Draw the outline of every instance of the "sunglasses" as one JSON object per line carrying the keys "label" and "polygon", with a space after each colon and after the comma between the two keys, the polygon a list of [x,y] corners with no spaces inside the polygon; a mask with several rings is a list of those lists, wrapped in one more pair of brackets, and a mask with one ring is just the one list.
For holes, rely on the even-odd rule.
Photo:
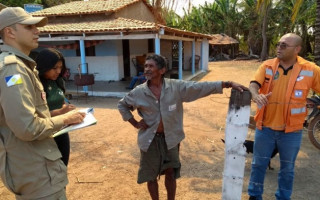
{"label": "sunglasses", "polygon": [[280,42],[276,44],[276,47],[281,49],[282,50],[283,50],[289,47],[297,47],[295,46],[289,46],[289,45],[285,43],[280,43]]}

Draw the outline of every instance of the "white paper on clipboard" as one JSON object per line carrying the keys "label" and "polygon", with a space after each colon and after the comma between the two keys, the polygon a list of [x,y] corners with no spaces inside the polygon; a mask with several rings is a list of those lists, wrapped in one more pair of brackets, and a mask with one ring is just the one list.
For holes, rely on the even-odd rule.
{"label": "white paper on clipboard", "polygon": [[86,115],[83,122],[79,124],[71,125],[64,128],[58,132],[53,135],[53,137],[55,137],[68,132],[79,129],[84,128],[89,126],[94,125],[98,122],[97,121],[93,114],[93,108],[85,108],[87,109],[82,109],[78,111],[81,112],[85,112],[86,114]]}

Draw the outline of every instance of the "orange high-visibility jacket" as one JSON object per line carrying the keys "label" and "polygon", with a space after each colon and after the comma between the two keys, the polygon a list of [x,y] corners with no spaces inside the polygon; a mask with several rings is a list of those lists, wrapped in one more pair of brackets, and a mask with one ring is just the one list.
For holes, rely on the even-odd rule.
{"label": "orange high-visibility jacket", "polygon": [[[287,90],[285,96],[285,107],[284,118],[286,123],[285,132],[293,132],[302,129],[305,118],[307,114],[306,105],[306,99],[310,88],[311,88],[317,91],[320,91],[319,77],[320,73],[319,67],[313,63],[306,60],[298,56],[296,64],[293,67]],[[271,90],[273,82],[273,78],[278,69],[279,63],[279,59],[276,58],[265,61],[262,65],[265,69],[265,81],[261,84],[261,88],[259,90],[259,94],[268,94]],[[258,108],[256,115],[255,114],[256,127],[261,130],[262,129],[265,106]]]}

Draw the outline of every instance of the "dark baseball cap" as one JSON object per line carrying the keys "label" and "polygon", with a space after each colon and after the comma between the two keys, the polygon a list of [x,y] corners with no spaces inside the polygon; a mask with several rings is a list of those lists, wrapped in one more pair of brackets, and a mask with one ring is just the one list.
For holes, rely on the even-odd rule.
{"label": "dark baseball cap", "polygon": [[25,10],[20,7],[8,7],[3,9],[2,9],[0,13],[0,30],[4,29],[4,28],[14,24],[34,25],[38,26],[36,27],[41,27],[46,25],[48,21],[49,20],[45,17],[34,17],[26,12]]}

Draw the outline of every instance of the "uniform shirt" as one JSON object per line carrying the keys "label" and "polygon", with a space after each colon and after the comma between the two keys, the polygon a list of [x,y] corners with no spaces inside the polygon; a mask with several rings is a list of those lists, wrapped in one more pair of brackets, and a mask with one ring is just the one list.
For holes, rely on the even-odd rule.
{"label": "uniform shirt", "polygon": [[0,47],[2,53],[0,55],[0,154],[0,172],[1,178],[5,186],[19,198],[28,199],[35,199],[56,193],[64,188],[68,182],[66,171],[66,167],[61,160],[61,154],[54,140],[51,136],[63,127],[63,118],[59,116],[51,118],[45,97],[43,87],[38,76],[38,72],[35,68],[35,62],[30,58],[18,50],[6,45]]}
{"label": "uniform shirt", "polygon": [[64,94],[61,88],[59,87],[58,86],[56,81],[54,80],[47,80],[46,89],[45,88],[46,93],[46,97],[49,109],[51,111],[53,110],[62,108],[62,107],[64,103]]}
{"label": "uniform shirt", "polygon": [[[268,106],[266,106],[264,114],[263,126],[269,127],[270,128],[274,130],[278,130],[281,131],[285,129],[285,120],[286,120],[283,114],[285,109],[285,96],[287,89],[292,70],[292,66],[290,67],[286,70],[281,66],[279,66],[277,71],[274,76],[271,88],[272,94],[272,95],[268,97]],[[255,76],[256,81],[261,85],[262,85],[264,81],[264,76],[261,76],[262,72],[264,75],[265,69],[263,68],[259,68]]]}
{"label": "uniform shirt", "polygon": [[[305,99],[307,96],[310,88],[311,88],[319,92],[320,88],[320,68],[313,63],[307,61],[298,56],[297,58],[297,62],[286,70],[285,71],[281,65],[277,68],[277,71],[273,74],[273,78],[270,86],[270,90],[272,93],[268,98],[268,104],[265,108],[262,121],[263,126],[276,130],[281,131],[285,130],[288,125],[288,113],[285,112],[285,107],[291,102],[286,102],[286,96],[290,79],[294,70],[299,66],[301,67],[300,73],[295,82],[295,87],[290,95],[292,96],[291,98],[301,99]],[[268,83],[269,79],[266,78],[266,70],[268,66],[274,63],[278,65],[279,62],[276,57],[275,59],[269,60],[263,63],[259,68],[251,81],[257,83],[261,88],[263,85]],[[302,115],[304,121],[305,113],[302,113],[298,116]],[[304,82],[310,77],[310,82]]]}
{"label": "uniform shirt", "polygon": [[118,108],[124,121],[127,121],[133,117],[131,112],[137,108],[139,114],[144,120],[149,127],[145,130],[140,129],[138,135],[138,142],[139,148],[143,151],[147,151],[155,135],[161,119],[163,123],[166,142],[169,150],[181,142],[185,136],[183,129],[183,102],[190,102],[202,97],[215,93],[222,93],[222,82],[200,82],[186,81],[164,78],[160,99],[160,100],[157,99],[148,87],[147,82],[138,86],[131,91],[123,98],[118,102]]}

